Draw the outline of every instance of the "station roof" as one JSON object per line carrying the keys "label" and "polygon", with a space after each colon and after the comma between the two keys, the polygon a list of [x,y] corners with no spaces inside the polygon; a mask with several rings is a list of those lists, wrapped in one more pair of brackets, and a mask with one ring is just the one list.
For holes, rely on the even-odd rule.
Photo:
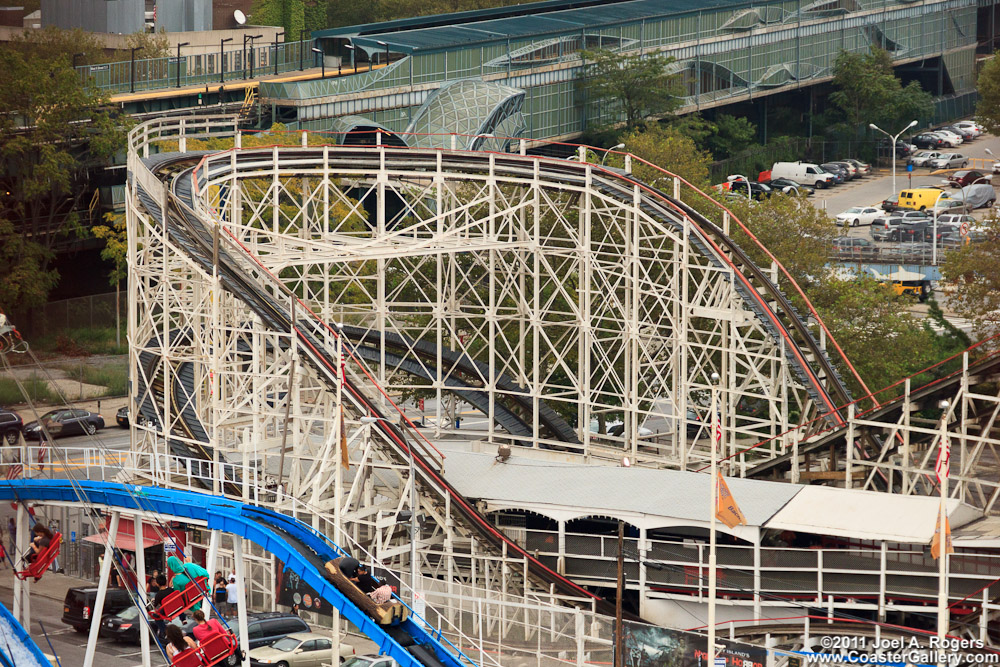
{"label": "station roof", "polygon": [[696,3],[684,0],[551,0],[510,7],[475,11],[345,27],[315,32],[313,38],[349,38],[355,44],[374,50],[386,48],[381,41],[393,52],[401,53],[432,52],[466,47],[470,45],[522,40],[552,34],[576,32],[614,25],[633,23],[644,19],[709,9],[747,5],[746,0],[700,0]]}
{"label": "station roof", "polygon": [[[486,501],[494,508],[526,509],[561,521],[596,516],[619,518],[633,525],[650,529],[677,526],[707,526],[711,475],[693,472],[566,463],[519,456],[516,447],[513,456],[501,464],[492,455],[449,450],[446,459],[447,476],[467,498]],[[725,478],[751,529],[765,528],[853,538],[928,545],[933,535],[938,500],[933,498],[735,478]],[[952,530],[981,516],[981,512],[957,500],[949,500],[948,507]],[[742,527],[730,530],[720,523],[718,529],[752,541],[752,536]]]}

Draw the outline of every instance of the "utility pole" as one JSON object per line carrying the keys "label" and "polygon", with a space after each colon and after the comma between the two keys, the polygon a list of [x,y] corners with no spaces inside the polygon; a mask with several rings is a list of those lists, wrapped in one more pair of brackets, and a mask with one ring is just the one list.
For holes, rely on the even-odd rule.
{"label": "utility pole", "polygon": [[624,581],[624,522],[619,519],[618,526],[617,582],[615,618],[615,632],[614,667],[624,667],[623,634],[623,598],[625,586]]}

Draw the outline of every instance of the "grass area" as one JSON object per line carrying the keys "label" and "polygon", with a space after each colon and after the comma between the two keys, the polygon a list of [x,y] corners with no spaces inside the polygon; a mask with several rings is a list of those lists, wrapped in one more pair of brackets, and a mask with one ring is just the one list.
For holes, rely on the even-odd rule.
{"label": "grass area", "polygon": [[40,338],[33,342],[33,348],[38,352],[72,356],[105,355],[126,355],[128,351],[125,332],[121,336],[121,346],[117,345],[114,326],[105,328],[88,328],[68,329],[64,330],[57,335]]}
{"label": "grass area", "polygon": [[128,366],[126,358],[107,362],[99,366],[85,363],[65,364],[60,366],[70,379],[88,384],[106,387],[106,391],[100,395],[105,396],[121,396],[127,394]]}
{"label": "grass area", "polygon": [[[50,390],[46,381],[36,375],[32,375],[26,380],[22,381],[25,390],[33,401],[46,402],[53,402],[57,398]],[[13,405],[23,403],[25,400],[21,390],[12,378],[0,378],[0,405]]]}

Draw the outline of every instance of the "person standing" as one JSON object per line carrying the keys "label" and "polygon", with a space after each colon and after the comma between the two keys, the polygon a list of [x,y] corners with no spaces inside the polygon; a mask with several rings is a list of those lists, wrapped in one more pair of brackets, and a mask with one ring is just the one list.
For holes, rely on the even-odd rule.
{"label": "person standing", "polygon": [[238,611],[239,592],[236,581],[236,575],[230,575],[230,583],[226,586],[227,598],[227,614],[231,617],[235,617]]}
{"label": "person standing", "polygon": [[[151,587],[150,591],[154,607],[159,608],[166,597],[170,595],[172,591],[167,585],[167,580],[165,576],[158,573],[151,583]],[[166,629],[166,622],[161,619],[155,619],[153,623],[157,636],[163,639]]]}

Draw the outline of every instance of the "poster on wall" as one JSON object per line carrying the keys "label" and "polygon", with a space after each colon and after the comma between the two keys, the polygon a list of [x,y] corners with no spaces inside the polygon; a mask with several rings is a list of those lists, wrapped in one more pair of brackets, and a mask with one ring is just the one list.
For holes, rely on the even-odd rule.
{"label": "poster on wall", "polygon": [[332,607],[330,603],[320,597],[314,589],[301,580],[298,574],[286,568],[281,564],[276,582],[278,603],[293,608],[297,607],[301,611],[309,611],[323,615],[332,615]]}
{"label": "poster on wall", "polygon": [[[626,667],[709,667],[706,636],[626,621],[623,625],[625,661]],[[766,663],[766,649],[720,639],[716,642],[722,646],[716,658],[716,665],[728,667],[763,667]]]}

